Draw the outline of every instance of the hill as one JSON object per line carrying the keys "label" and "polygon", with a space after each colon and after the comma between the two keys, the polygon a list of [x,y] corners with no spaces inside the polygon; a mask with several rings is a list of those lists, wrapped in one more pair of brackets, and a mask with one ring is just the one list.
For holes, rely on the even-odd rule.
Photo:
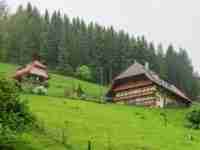
{"label": "hill", "polygon": [[[81,85],[82,88],[85,93],[91,97],[98,98],[106,92],[106,88],[90,82],[84,81],[71,77],[64,76],[56,74],[50,72],[50,78],[49,83],[48,96],[63,97],[64,97],[64,93],[65,89],[73,89],[78,87],[78,85]],[[17,68],[17,66],[15,65],[0,63],[0,73],[4,74],[10,77],[11,77]]]}
{"label": "hill", "polygon": [[[51,74],[49,94],[46,96],[26,95],[22,95],[23,100],[28,100],[32,112],[37,116],[40,128],[32,129],[34,130],[19,137],[25,142],[16,144],[17,150],[64,150],[68,149],[79,150],[86,150],[88,141],[91,140],[92,144],[92,150],[139,150],[186,150],[190,149],[194,150],[198,150],[200,146],[200,131],[191,130],[184,127],[184,117],[188,110],[189,109],[158,109],[109,104],[100,104],[92,102],[88,102],[79,100],[75,100],[64,98],[63,93],[65,87],[72,87],[73,83],[81,84],[87,92],[94,96],[100,95],[101,91],[98,85],[75,79],[75,78],[60,76],[62,75]],[[9,76],[17,66],[0,63],[0,72],[3,72]],[[166,125],[162,114],[165,114],[167,121]],[[65,145],[63,141],[67,141]]]}
{"label": "hill", "polygon": [[17,67],[18,66],[4,63],[0,63],[0,75],[3,74],[8,76],[12,76],[12,75],[16,69]]}
{"label": "hill", "polygon": [[[128,33],[123,30],[117,30],[111,26],[110,27],[99,24],[94,21],[88,22],[79,17],[73,17],[69,16],[63,12],[54,11],[50,13],[47,9],[43,14],[39,8],[29,3],[21,9],[18,9],[14,12],[5,12],[9,19],[3,18],[1,19],[1,23],[4,28],[1,32],[0,60],[5,60],[9,62],[14,62],[18,64],[23,64],[32,58],[36,54],[41,56],[41,59],[45,60],[47,64],[49,64],[53,70],[56,70],[61,73],[76,70],[82,65],[88,66],[91,73],[91,78],[97,83],[101,83],[102,78],[106,84],[110,83],[110,79],[122,72],[136,60],[142,64],[149,63],[149,67],[165,80],[177,86],[189,96],[193,99],[200,95],[200,84],[194,75],[195,71],[192,61],[188,53],[189,49],[182,48],[178,48],[171,43],[168,45],[163,46],[162,43],[158,45],[145,37],[130,33]],[[132,31],[136,31],[137,29],[134,30],[134,25]]]}
{"label": "hill", "polygon": [[[190,130],[184,127],[184,117],[187,110],[183,109],[160,109],[142,108],[138,107],[109,104],[100,104],[89,102],[44,96],[23,95],[23,97],[29,100],[31,109],[38,118],[43,122],[44,126],[47,131],[44,133],[33,131],[33,133],[25,135],[24,140],[28,143],[30,143],[33,148],[37,150],[56,150],[65,150],[64,146],[57,141],[62,141],[62,131],[65,130],[69,145],[72,145],[73,149],[83,150],[87,149],[87,143],[91,138],[93,150],[108,150],[109,145],[114,150],[158,150],[186,150],[190,149],[194,150],[198,150],[200,146],[200,131]],[[166,114],[168,122],[166,127],[162,114]],[[190,138],[191,134],[193,138],[192,142]]]}

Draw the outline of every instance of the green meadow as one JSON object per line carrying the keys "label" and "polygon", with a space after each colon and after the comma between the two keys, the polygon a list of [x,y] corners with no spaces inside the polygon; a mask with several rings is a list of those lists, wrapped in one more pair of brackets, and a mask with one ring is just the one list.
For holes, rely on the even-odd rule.
{"label": "green meadow", "polygon": [[[80,85],[83,90],[85,93],[87,95],[91,97],[98,98],[105,94],[105,93],[107,89],[106,87],[100,86],[96,84],[84,81],[71,77],[64,76],[52,73],[49,73],[50,76],[48,93],[47,94],[48,96],[59,97],[64,97],[64,94],[65,90],[72,90],[76,88]],[[18,66],[2,63],[0,63],[0,75],[2,74],[8,77],[12,77],[14,74]]]}
{"label": "green meadow", "polygon": [[[88,141],[91,141],[91,149],[94,150],[199,150],[200,146],[200,131],[196,130],[192,130],[185,127],[185,114],[191,109],[161,109],[140,107],[109,104],[102,104],[80,100],[69,99],[64,97],[64,88],[71,88],[80,84],[88,95],[99,97],[108,88],[101,87],[95,84],[75,79],[75,78],[60,76],[62,75],[51,74],[51,77],[49,81],[50,87],[47,96],[30,95],[24,94],[21,97],[29,102],[30,109],[34,113],[38,120],[39,128],[36,128],[29,132],[22,135],[20,138],[22,142],[16,143],[17,150],[79,150],[88,150]],[[12,65],[4,64],[0,64],[0,71],[9,76],[16,67]],[[167,117],[165,121],[163,114]]]}

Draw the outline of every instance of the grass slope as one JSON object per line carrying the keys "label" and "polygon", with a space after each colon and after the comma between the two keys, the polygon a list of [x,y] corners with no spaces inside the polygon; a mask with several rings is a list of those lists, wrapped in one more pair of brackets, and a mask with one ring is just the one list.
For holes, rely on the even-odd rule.
{"label": "grass slope", "polygon": [[[189,130],[183,126],[185,113],[189,110],[183,109],[155,109],[109,104],[98,104],[89,102],[44,96],[39,96],[27,95],[23,97],[29,99],[31,109],[39,119],[44,121],[45,126],[51,134],[50,138],[48,138],[44,135],[34,132],[31,134],[26,136],[25,140],[28,140],[35,149],[50,150],[58,149],[59,150],[66,149],[60,144],[55,142],[52,138],[60,138],[59,134],[64,128],[67,133],[68,139],[73,148],[79,150],[85,150],[87,147],[87,141],[92,138],[93,144],[93,149],[98,150],[107,150],[110,142],[113,150],[189,150],[187,149],[198,150],[200,147],[200,131]],[[164,121],[161,113],[165,113],[167,116],[168,122],[167,126],[164,125]],[[193,141],[189,140],[189,135],[193,135]],[[35,148],[34,145],[38,145]]]}
{"label": "grass slope", "polygon": [[17,67],[18,66],[3,63],[0,63],[0,75],[3,75],[1,74],[5,75],[12,76],[12,75],[15,71]]}
{"label": "grass slope", "polygon": [[[50,86],[48,90],[48,96],[63,97],[64,97],[64,93],[65,89],[73,89],[78,87],[80,84],[84,92],[88,95],[92,97],[99,97],[105,93],[106,92],[106,88],[93,83],[88,82],[79,80],[75,78],[59,75],[50,73],[50,77],[49,84]],[[0,63],[0,75],[3,74],[10,77],[14,74],[17,68],[17,66],[3,63]]]}
{"label": "grass slope", "polygon": [[[63,97],[65,88],[71,88],[80,83],[88,94],[95,96],[99,96],[101,93],[100,87],[94,84],[72,78],[53,74],[51,74],[50,85],[48,96],[23,95],[22,97],[29,100],[30,108],[37,117],[42,125],[44,126],[45,132],[34,130],[32,132],[25,134],[21,137],[25,143],[21,143],[16,144],[17,150],[66,150],[67,148],[61,143],[62,135],[62,131],[66,131],[68,141],[74,150],[86,150],[88,140],[92,139],[92,150],[108,150],[110,144],[113,150],[186,150],[190,149],[195,150],[199,150],[200,146],[200,131],[190,130],[184,127],[184,121],[185,113],[189,110],[185,109],[159,109],[141,108],[137,107],[107,104],[100,104],[76,100],[67,99]],[[0,64],[0,73],[3,72],[9,76],[16,68],[15,66],[6,64]],[[164,113],[166,114],[168,121],[167,127],[164,124],[164,120],[161,114]],[[188,137],[193,136],[193,141]],[[102,91],[106,91],[105,87]]]}
{"label": "grass slope", "polygon": [[48,90],[48,95],[50,96],[63,97],[64,95],[64,90],[67,89],[73,89],[78,87],[78,85],[82,85],[81,86],[83,90],[86,94],[91,96],[94,97],[99,97],[103,94],[105,93],[106,89],[105,87],[102,87],[96,84],[87,82],[86,81],[82,81],[75,78],[62,76],[62,75],[51,74],[51,79],[49,81],[50,86]]}

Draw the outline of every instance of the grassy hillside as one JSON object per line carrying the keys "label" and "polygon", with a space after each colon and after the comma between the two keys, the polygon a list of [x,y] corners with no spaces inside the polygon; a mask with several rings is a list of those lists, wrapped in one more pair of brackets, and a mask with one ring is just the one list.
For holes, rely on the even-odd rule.
{"label": "grassy hillside", "polygon": [[78,85],[82,85],[81,86],[83,90],[86,94],[91,96],[94,97],[99,97],[106,92],[106,88],[104,87],[102,87],[93,83],[91,83],[84,81],[79,80],[75,78],[62,76],[61,75],[51,74],[51,79],[49,81],[50,86],[48,90],[48,95],[50,96],[63,97],[64,95],[64,90],[67,89],[73,89],[78,87]]}
{"label": "grassy hillside", "polygon": [[17,67],[18,66],[3,63],[0,63],[0,76],[2,74],[10,76],[12,76],[12,75],[15,71]]}
{"label": "grassy hillside", "polygon": [[[190,149],[195,150],[199,150],[200,146],[200,131],[190,130],[184,127],[184,117],[188,110],[189,109],[154,109],[138,107],[109,104],[100,104],[89,102],[68,99],[63,97],[65,88],[72,88],[80,83],[85,91],[92,96],[99,96],[102,92],[102,88],[105,93],[106,89],[97,85],[83,81],[78,80],[70,77],[66,77],[54,74],[51,74],[50,85],[48,96],[22,95],[22,98],[28,100],[32,112],[37,116],[41,129],[35,129],[31,132],[25,134],[21,137],[25,143],[20,143],[16,144],[17,150],[63,150],[70,149],[64,146],[62,142],[63,133],[65,133],[64,139],[68,139],[68,143],[72,148],[74,150],[87,150],[87,144],[88,140],[92,140],[92,150],[186,150]],[[16,67],[12,65],[4,64],[0,64],[0,73],[4,72],[5,74],[10,75]],[[166,114],[168,122],[166,127],[162,113]]]}
{"label": "grassy hillside", "polygon": [[[108,150],[108,145],[111,145],[113,150],[181,150],[186,150],[190,149],[194,150],[198,150],[200,146],[200,131],[189,130],[183,126],[185,113],[189,110],[183,109],[176,110],[174,109],[156,109],[144,108],[129,106],[106,104],[99,104],[88,102],[43,96],[27,95],[23,97],[29,99],[31,109],[38,118],[44,121],[45,128],[47,129],[49,134],[45,135],[34,132],[25,136],[25,141],[30,142],[33,147],[37,150],[56,150],[54,149],[63,150],[65,147],[51,139],[60,139],[61,131],[65,130],[67,134],[69,142],[75,150],[85,150],[87,146],[87,141],[92,138],[93,144],[93,149],[98,150]],[[166,114],[168,122],[166,127],[162,116],[162,112]],[[190,135],[193,135],[193,141],[190,140]]]}
{"label": "grassy hillside", "polygon": [[[59,75],[50,73],[50,77],[49,84],[50,85],[48,91],[48,96],[63,97],[64,97],[64,93],[65,89],[73,89],[78,87],[78,85],[81,85],[82,88],[85,93],[90,96],[95,97],[99,97],[105,93],[106,92],[106,88],[93,83],[91,83],[84,81],[79,80],[75,78]],[[3,63],[0,63],[0,74],[4,74],[10,77],[15,73],[17,66]]]}

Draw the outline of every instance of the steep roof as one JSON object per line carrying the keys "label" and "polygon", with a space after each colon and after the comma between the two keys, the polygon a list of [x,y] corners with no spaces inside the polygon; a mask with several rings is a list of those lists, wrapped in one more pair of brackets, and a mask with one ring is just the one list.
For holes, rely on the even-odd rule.
{"label": "steep roof", "polygon": [[32,74],[43,77],[43,78],[48,79],[48,74],[46,70],[47,67],[38,61],[33,61],[32,63],[27,65],[23,68],[20,69],[16,71],[14,78],[17,79],[21,78],[23,76],[28,74]]}
{"label": "steep roof", "polygon": [[144,74],[148,78],[153,82],[158,85],[173,93],[186,100],[191,101],[184,93],[175,86],[163,80],[154,72],[140,64],[141,63],[136,62],[132,65],[126,70],[117,76],[114,80],[114,81],[126,78],[135,76]]}
{"label": "steep roof", "polygon": [[134,64],[129,67],[127,68],[129,69],[127,69],[116,77],[114,80],[122,79],[125,78],[138,75],[146,73],[145,72],[144,66],[136,62]]}
{"label": "steep roof", "polygon": [[43,68],[41,69],[46,69],[47,67],[40,62],[41,61],[36,60],[32,62],[32,66],[33,65],[36,67]]}

